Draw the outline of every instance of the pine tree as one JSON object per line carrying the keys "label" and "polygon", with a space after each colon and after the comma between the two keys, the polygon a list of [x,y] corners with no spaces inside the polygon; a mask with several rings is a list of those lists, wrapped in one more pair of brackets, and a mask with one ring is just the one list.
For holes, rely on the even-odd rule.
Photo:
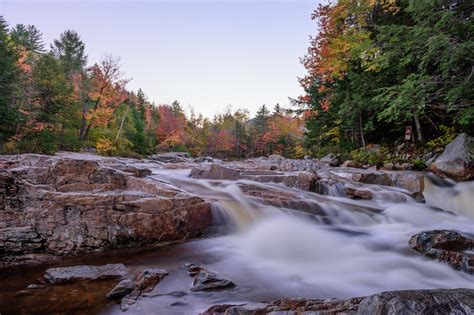
{"label": "pine tree", "polygon": [[14,133],[18,110],[12,101],[12,96],[14,92],[14,84],[19,70],[16,65],[16,62],[18,58],[14,45],[8,33],[8,25],[2,16],[0,16],[0,143],[4,142]]}
{"label": "pine tree", "polygon": [[66,74],[70,77],[75,73],[82,72],[87,63],[87,56],[85,53],[85,45],[78,34],[78,33],[72,30],[67,30],[60,35],[60,39],[55,39],[53,45],[51,45],[51,49],[55,57],[62,61],[65,68]]}
{"label": "pine tree", "polygon": [[34,25],[30,25],[26,26],[22,24],[18,24],[10,31],[11,38],[15,44],[23,47],[27,51],[36,52],[36,53],[44,51],[44,44],[42,40],[42,34]]}

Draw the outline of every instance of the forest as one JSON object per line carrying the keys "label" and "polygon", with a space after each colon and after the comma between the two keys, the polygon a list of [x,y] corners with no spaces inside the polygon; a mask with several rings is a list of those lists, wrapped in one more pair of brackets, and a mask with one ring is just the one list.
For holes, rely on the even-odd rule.
{"label": "forest", "polygon": [[126,88],[129,80],[121,70],[120,58],[109,55],[88,67],[86,47],[79,34],[72,30],[66,30],[46,49],[41,32],[33,25],[16,25],[10,28],[2,16],[0,22],[0,66],[2,73],[0,80],[0,149],[2,153],[15,153],[32,152],[52,154],[60,150],[70,151],[93,150],[103,155],[142,156],[157,152],[176,151],[188,152],[195,156],[204,155],[232,158],[266,155],[276,153],[291,157],[303,157],[304,120],[297,115],[277,104],[272,109],[263,104],[251,120],[247,109],[232,111],[230,107],[223,106],[222,111],[210,119],[192,111],[188,116],[179,101],[157,105],[149,100],[141,89],[135,92]]}
{"label": "forest", "polygon": [[254,118],[250,119],[247,109],[232,110],[225,106],[211,120],[191,110],[188,116],[178,101],[168,104],[156,104],[148,99],[142,90],[132,91],[127,88],[129,80],[120,68],[120,58],[108,55],[92,66],[88,65],[86,45],[74,30],[66,30],[46,49],[41,32],[33,25],[17,25],[10,27],[2,16],[0,22],[0,65],[2,72],[0,83],[0,150],[4,153],[39,152],[51,154],[59,150],[77,151],[91,149],[105,155],[141,156],[163,151],[185,151],[195,155],[207,155],[236,158],[267,155],[277,153],[288,157],[301,158],[306,155],[321,156],[329,152],[347,153],[375,142],[390,149],[402,143],[404,130],[408,126],[413,129],[412,145],[425,150],[439,150],[461,132],[472,132],[474,120],[474,50],[472,13],[474,6],[468,1],[438,0],[434,1],[394,0],[368,0],[362,1],[341,0],[317,6],[311,17],[316,21],[315,35],[311,37],[307,54],[300,60],[308,73],[299,79],[305,94],[291,97],[293,108],[285,109],[278,104],[272,109],[263,104]]}
{"label": "forest", "polygon": [[319,30],[311,40],[307,55],[301,60],[308,73],[299,80],[306,93],[293,101],[305,112],[308,131],[305,145],[314,152],[328,147],[331,151],[345,151],[375,143],[392,147],[403,142],[404,128],[408,126],[413,129],[412,145],[430,150],[434,150],[452,140],[458,132],[472,132],[474,120],[474,42],[473,1],[433,0],[370,0],[362,1],[340,0],[329,4],[321,5],[314,11],[312,17],[317,23]]}

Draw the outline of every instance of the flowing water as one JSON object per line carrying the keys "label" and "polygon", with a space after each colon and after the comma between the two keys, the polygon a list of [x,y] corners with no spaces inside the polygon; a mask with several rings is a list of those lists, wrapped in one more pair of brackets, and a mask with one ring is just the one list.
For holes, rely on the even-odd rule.
{"label": "flowing water", "polygon": [[[155,170],[152,176],[157,180],[169,182],[185,190],[213,201],[214,218],[222,227],[216,236],[159,249],[116,255],[110,254],[80,261],[91,264],[121,262],[132,268],[155,266],[168,269],[171,273],[154,290],[127,311],[128,314],[197,314],[213,304],[237,302],[270,300],[283,297],[298,297],[319,298],[363,296],[382,291],[404,289],[450,288],[474,288],[474,276],[454,270],[449,265],[427,259],[411,251],[408,246],[410,236],[423,230],[452,229],[474,236],[474,182],[454,184],[450,182],[424,183],[426,204],[416,203],[404,190],[374,185],[366,185],[374,194],[374,199],[367,201],[353,200],[343,196],[341,189],[326,189],[330,195],[325,196],[286,187],[280,184],[260,183],[246,180],[232,181],[211,181],[188,178],[189,170]],[[181,262],[195,262],[234,281],[238,286],[232,290],[190,293],[191,280]],[[247,185],[268,189],[281,195],[292,194],[299,202],[298,210],[265,205],[243,193],[241,188]],[[105,314],[122,314],[117,304],[104,302],[93,311]],[[22,280],[24,284],[43,270],[41,269]]]}

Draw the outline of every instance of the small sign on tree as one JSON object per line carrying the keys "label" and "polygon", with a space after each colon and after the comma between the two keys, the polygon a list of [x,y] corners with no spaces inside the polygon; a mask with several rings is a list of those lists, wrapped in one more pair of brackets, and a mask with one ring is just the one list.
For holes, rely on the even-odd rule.
{"label": "small sign on tree", "polygon": [[405,139],[406,141],[410,141],[412,136],[412,127],[410,126],[406,126],[405,129]]}

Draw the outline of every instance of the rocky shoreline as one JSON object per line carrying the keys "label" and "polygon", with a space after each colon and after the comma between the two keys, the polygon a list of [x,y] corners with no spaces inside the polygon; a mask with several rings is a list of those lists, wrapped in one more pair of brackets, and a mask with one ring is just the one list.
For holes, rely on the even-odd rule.
{"label": "rocky shoreline", "polygon": [[176,187],[147,177],[152,172],[140,165],[141,161],[98,157],[89,155],[73,154],[50,156],[28,154],[26,155],[0,157],[0,267],[18,264],[44,262],[59,256],[84,254],[104,251],[111,249],[182,240],[201,235],[212,222],[210,204],[199,197],[188,194]]}

